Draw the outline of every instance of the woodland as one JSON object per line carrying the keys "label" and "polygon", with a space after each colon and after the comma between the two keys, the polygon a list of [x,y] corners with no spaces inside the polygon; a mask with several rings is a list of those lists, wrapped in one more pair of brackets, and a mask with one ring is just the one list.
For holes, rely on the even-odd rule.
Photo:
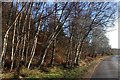
{"label": "woodland", "polygon": [[107,31],[107,29],[114,26],[114,23],[116,19],[116,11],[117,3],[113,2],[17,2],[13,1],[15,2],[2,2],[2,52],[0,57],[1,63],[2,72],[4,73],[9,72],[16,72],[17,76],[18,74],[19,76],[21,67],[23,67],[29,70],[32,70],[36,68],[45,71],[47,67],[61,66],[65,68],[66,69],[76,68],[76,67],[80,66],[80,60],[84,60],[88,58],[93,58],[93,59],[99,56],[109,55],[112,54],[111,51],[111,47],[109,44],[109,40],[106,35]]}

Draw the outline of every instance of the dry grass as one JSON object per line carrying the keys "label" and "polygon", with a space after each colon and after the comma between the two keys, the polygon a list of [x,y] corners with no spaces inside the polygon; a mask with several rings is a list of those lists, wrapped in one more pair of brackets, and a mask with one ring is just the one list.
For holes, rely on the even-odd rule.
{"label": "dry grass", "polygon": [[0,78],[13,78],[14,77],[13,73],[3,73],[5,74],[0,74]]}
{"label": "dry grass", "polygon": [[[84,75],[86,75],[87,72],[89,72],[89,70],[93,70],[91,68],[92,65],[92,68],[99,62],[105,58],[107,57],[98,57],[94,59],[89,60],[91,61],[81,60],[80,62],[80,66],[72,69],[66,69],[62,67],[58,66],[52,67],[45,67],[45,70],[46,68],[48,72],[45,72],[37,68],[33,69],[34,70],[30,70],[28,69],[23,67],[20,71],[21,77],[23,74],[25,78],[42,78],[40,79],[47,78],[69,78],[67,79],[73,78],[80,77]],[[3,73],[5,74],[0,74],[0,78],[14,78],[14,73]]]}

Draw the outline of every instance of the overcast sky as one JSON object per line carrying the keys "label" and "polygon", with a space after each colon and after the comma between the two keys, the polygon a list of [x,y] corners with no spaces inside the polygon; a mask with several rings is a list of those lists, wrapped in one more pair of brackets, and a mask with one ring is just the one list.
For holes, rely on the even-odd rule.
{"label": "overcast sky", "polygon": [[110,44],[112,48],[119,48],[118,43],[118,21],[119,23],[118,19],[118,15],[119,11],[118,11],[120,8],[117,7],[116,17],[117,19],[114,24],[116,25],[112,28],[107,30],[109,31],[109,30],[111,31],[106,34],[109,39],[109,44]]}
{"label": "overcast sky", "polygon": [[116,20],[115,25],[112,29],[107,30],[111,32],[107,32],[107,34],[106,34],[109,39],[109,44],[110,44],[112,48],[118,48],[118,22]]}

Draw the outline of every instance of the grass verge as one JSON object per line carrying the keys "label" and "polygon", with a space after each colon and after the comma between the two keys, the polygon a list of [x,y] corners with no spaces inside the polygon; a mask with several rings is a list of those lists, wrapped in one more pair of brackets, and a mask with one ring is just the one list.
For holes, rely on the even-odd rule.
{"label": "grass verge", "polygon": [[[57,66],[53,67],[49,67],[49,69],[47,66],[46,70],[47,68],[47,72],[43,72],[42,70],[35,68],[34,70],[30,70],[23,67],[20,71],[21,75],[22,75],[21,78],[30,78],[28,79],[32,78],[30,79],[35,78],[33,79],[38,78],[44,80],[44,79],[48,79],[61,78],[65,78],[69,80],[74,80],[74,78],[80,78],[87,75],[87,71],[88,72],[93,69],[90,68],[94,68],[97,63],[103,59],[103,57],[98,57],[100,58],[95,58],[95,59],[89,62],[81,61],[83,62],[85,62],[83,63],[88,65],[81,66],[74,68],[70,69],[66,69],[62,67],[59,66],[55,67]],[[0,74],[0,78],[14,78],[14,74],[16,73],[3,73],[5,74]]]}

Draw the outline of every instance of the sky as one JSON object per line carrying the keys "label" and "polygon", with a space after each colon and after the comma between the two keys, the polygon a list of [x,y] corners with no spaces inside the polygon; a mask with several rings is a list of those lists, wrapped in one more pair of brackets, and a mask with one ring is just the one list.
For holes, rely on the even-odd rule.
{"label": "sky", "polygon": [[112,48],[118,48],[118,22],[116,20],[115,24],[116,25],[112,27],[114,28],[109,28],[107,34],[106,34],[109,39],[109,44],[110,44]]}
{"label": "sky", "polygon": [[[119,45],[118,39],[118,35],[119,31],[118,33],[119,29],[118,31],[119,27],[118,29],[118,23],[119,19],[118,16],[118,12],[119,8],[117,8],[116,16],[117,14],[116,18],[118,19],[114,22],[115,26],[114,24],[113,28],[109,28],[107,34],[106,35],[109,39],[109,45],[111,45],[111,48],[119,48],[118,43]],[[118,5],[119,5],[119,4],[118,3]]]}

